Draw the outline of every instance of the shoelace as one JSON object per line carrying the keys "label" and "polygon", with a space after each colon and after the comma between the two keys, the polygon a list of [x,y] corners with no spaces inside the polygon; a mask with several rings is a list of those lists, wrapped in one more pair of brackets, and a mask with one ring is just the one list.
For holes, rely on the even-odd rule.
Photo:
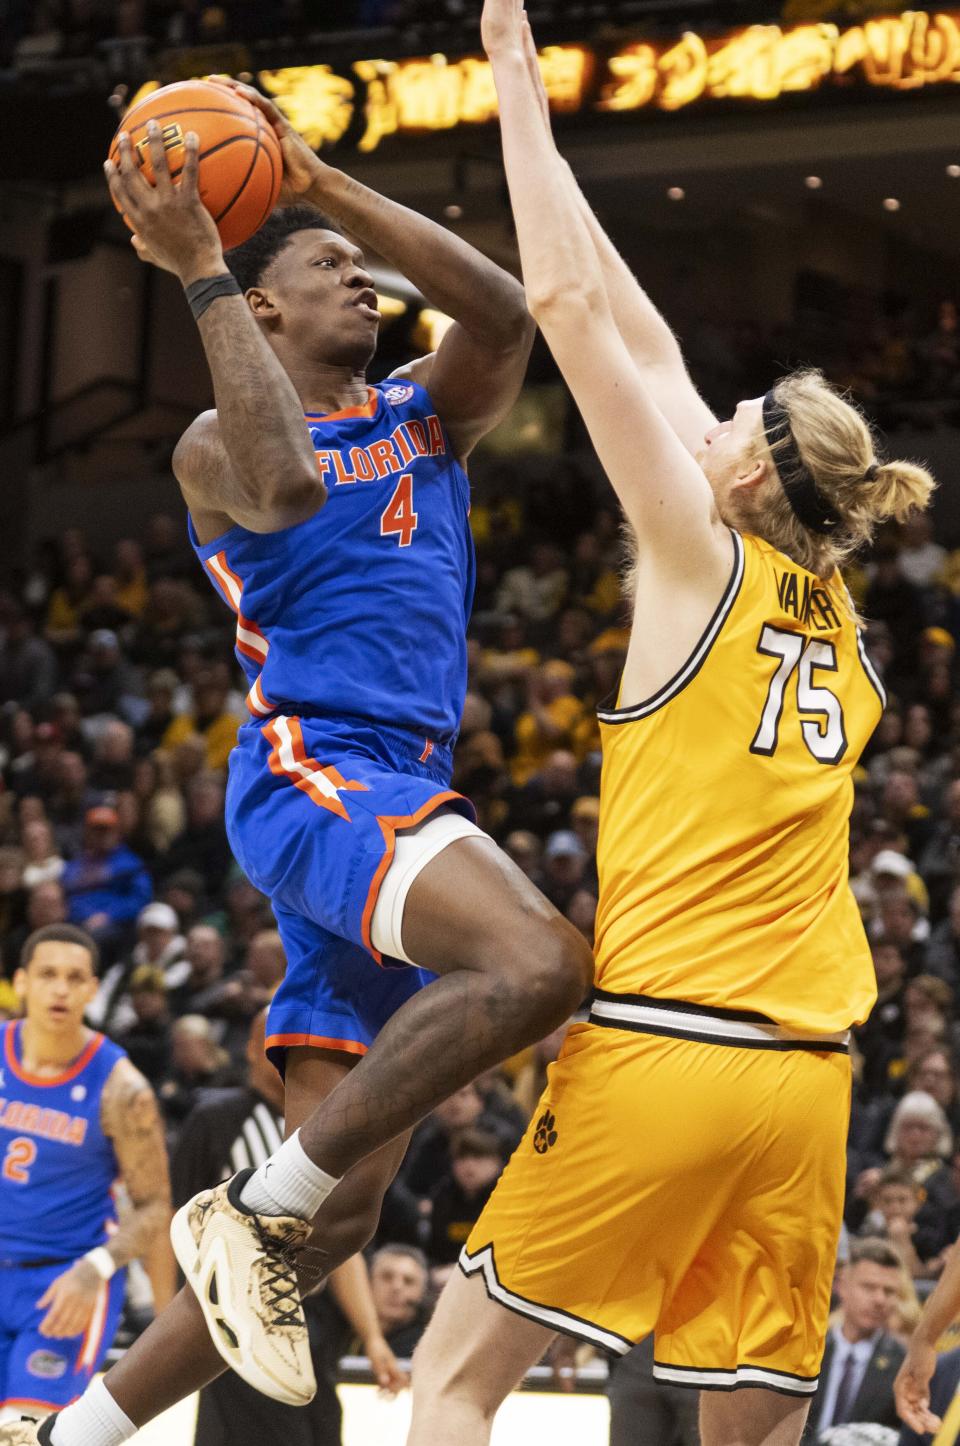
{"label": "shoelace", "polygon": [[265,1257],[265,1289],[268,1294],[267,1305],[273,1314],[273,1324],[279,1328],[302,1328],[303,1320],[300,1293],[296,1269],[297,1251],[264,1229],[259,1216],[253,1215],[253,1220],[256,1233]]}

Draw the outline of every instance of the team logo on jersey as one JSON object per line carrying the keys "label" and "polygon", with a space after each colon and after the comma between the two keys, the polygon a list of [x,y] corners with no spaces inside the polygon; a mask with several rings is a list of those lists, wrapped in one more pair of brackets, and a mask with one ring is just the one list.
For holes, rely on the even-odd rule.
{"label": "team logo on jersey", "polygon": [[411,385],[396,385],[386,390],[384,394],[386,401],[392,406],[399,406],[409,402],[414,397],[414,387]]}
{"label": "team logo on jersey", "polygon": [[64,1376],[67,1370],[68,1362],[65,1358],[49,1350],[41,1349],[32,1353],[27,1360],[27,1370],[36,1377],[47,1380],[55,1380]]}
{"label": "team logo on jersey", "polygon": [[535,1151],[539,1154],[543,1155],[557,1142],[558,1134],[555,1115],[549,1111],[545,1111],[537,1122],[533,1142]]}
{"label": "team logo on jersey", "polygon": [[87,1093],[87,1087],[81,1084],[77,1084],[72,1088],[70,1096],[71,1100],[78,1103],[86,1099]]}

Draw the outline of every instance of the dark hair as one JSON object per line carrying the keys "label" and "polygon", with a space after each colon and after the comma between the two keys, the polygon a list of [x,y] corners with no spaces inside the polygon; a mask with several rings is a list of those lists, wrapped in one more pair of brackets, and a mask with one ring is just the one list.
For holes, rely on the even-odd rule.
{"label": "dark hair", "polygon": [[303,231],[312,230],[338,231],[336,227],[318,211],[308,206],[279,207],[249,240],[227,252],[224,258],[228,268],[239,284],[244,293],[260,284],[269,266],[293,236]]}
{"label": "dark hair", "polygon": [[83,948],[89,953],[93,972],[98,973],[100,959],[98,947],[94,940],[85,930],[67,923],[58,923],[44,926],[34,931],[26,940],[20,954],[20,967],[26,969],[29,965],[38,947],[46,942],[60,942],[76,944]]}
{"label": "dark hair", "polygon": [[503,1156],[500,1144],[496,1136],[485,1129],[466,1128],[456,1134],[451,1146],[451,1157],[455,1161],[465,1158],[495,1158],[502,1161]]}
{"label": "dark hair", "polygon": [[903,1269],[903,1261],[894,1246],[879,1237],[867,1237],[851,1242],[848,1265],[852,1267],[864,1261],[886,1268]]}

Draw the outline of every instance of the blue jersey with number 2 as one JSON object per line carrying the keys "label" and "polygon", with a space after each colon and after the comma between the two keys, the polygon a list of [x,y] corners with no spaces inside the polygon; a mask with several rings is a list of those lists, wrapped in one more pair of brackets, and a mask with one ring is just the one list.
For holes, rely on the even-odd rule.
{"label": "blue jersey with number 2", "polygon": [[405,729],[450,746],[458,731],[466,686],[466,631],[475,583],[475,560],[469,525],[469,485],[426,390],[416,384],[391,380],[369,389],[367,404],[325,416],[307,416],[320,474],[328,489],[328,502],[310,519],[279,532],[258,534],[236,526],[205,546],[192,539],[209,579],[237,616],[236,651],[250,686],[247,702],[253,718],[262,721],[280,713],[322,717],[348,716]]}

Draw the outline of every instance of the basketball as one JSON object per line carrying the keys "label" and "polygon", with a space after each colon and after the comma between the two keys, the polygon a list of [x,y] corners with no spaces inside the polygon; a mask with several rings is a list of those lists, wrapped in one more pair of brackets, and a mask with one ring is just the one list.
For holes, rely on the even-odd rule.
{"label": "basketball", "polygon": [[[147,133],[148,122],[155,120],[160,124],[171,175],[176,180],[182,169],[185,154],[184,137],[192,130],[199,136],[199,192],[202,201],[212,215],[226,250],[242,244],[262,226],[276,205],[281,186],[283,166],[281,148],[275,132],[256,107],[227,87],[210,81],[188,81],[164,86],[133,107],[125,116],[120,129],[128,132],[143,176],[153,185],[154,178]],[[118,132],[110,146],[109,158],[116,164],[119,159]]]}

